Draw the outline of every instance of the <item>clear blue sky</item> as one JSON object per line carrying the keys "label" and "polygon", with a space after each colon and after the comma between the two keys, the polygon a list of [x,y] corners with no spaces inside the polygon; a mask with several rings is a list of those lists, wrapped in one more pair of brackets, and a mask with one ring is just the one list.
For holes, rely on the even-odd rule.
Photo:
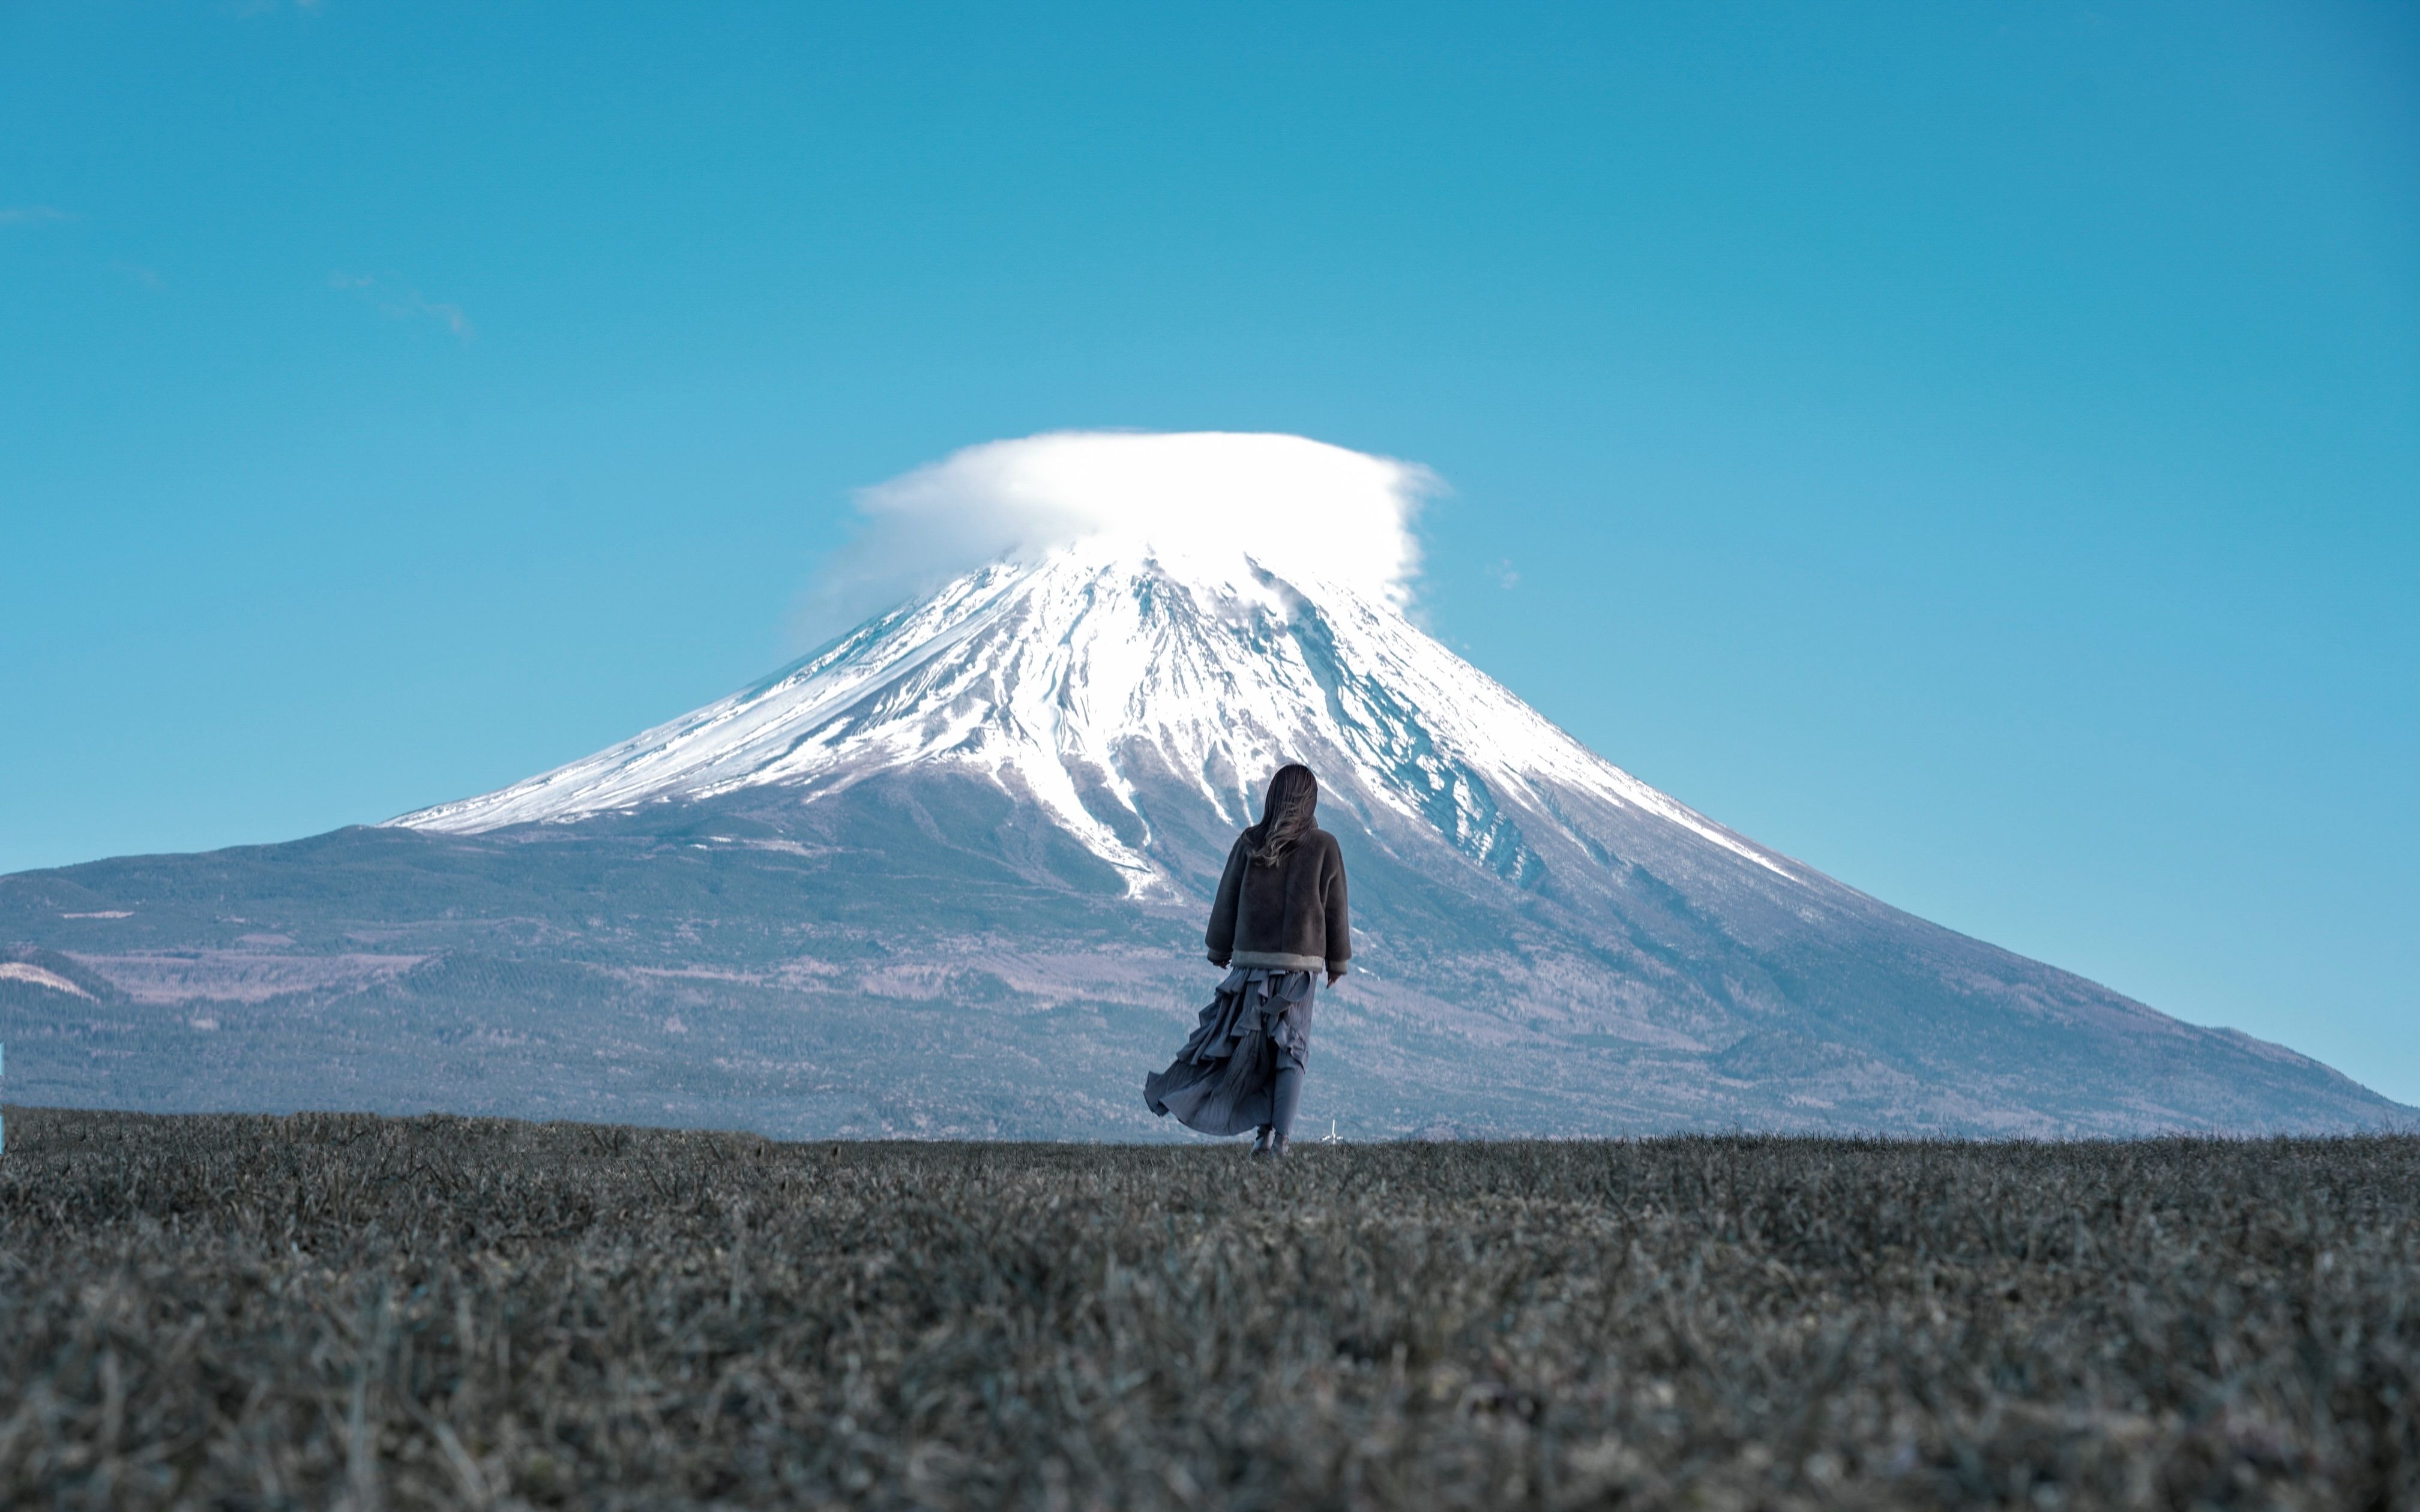
{"label": "clear blue sky", "polygon": [[805,585],[846,528],[848,492],[967,443],[1070,425],[1285,430],[1429,463],[1458,490],[1428,517],[1427,614],[1437,632],[1606,755],[1730,824],[1906,908],[2092,976],[2185,1018],[2281,1039],[2412,1103],[2420,1094],[2420,9],[2407,3],[1641,6],[551,7],[11,0],[0,25],[0,869],[292,837],[486,789],[575,756],[743,684],[795,652]]}

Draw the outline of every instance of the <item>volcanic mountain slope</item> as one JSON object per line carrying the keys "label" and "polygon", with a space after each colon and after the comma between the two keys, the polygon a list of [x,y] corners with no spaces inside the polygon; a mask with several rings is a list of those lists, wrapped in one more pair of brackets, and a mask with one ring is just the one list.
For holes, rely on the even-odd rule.
{"label": "volcanic mountain slope", "polygon": [[752,1127],[769,1133],[1129,1137],[1169,1133],[1140,1109],[1139,1080],[1176,1045],[1217,974],[1200,958],[1199,923],[1223,852],[1270,769],[1291,758],[1313,764],[1353,877],[1358,970],[1323,1001],[1306,1122],[1360,1137],[1435,1132],[1575,1134],[1734,1127],[2033,1135],[2342,1129],[2403,1122],[2412,1114],[2309,1059],[2229,1031],[2192,1027],[2073,976],[1916,919],[1733,833],[1603,761],[1418,628],[1386,591],[1222,553],[1169,551],[1103,536],[967,573],[759,685],[596,755],[495,793],[292,844],[187,856],[130,858],[0,879],[0,933],[30,971],[0,980],[13,1100],[150,1107],[419,1107]]}

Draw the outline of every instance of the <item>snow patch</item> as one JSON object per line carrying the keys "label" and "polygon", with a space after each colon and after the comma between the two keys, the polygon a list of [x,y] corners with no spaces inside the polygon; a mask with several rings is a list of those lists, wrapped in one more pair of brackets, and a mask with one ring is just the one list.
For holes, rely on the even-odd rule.
{"label": "snow patch", "polygon": [[15,980],[91,1000],[93,995],[66,978],[26,963],[0,963],[0,980]]}

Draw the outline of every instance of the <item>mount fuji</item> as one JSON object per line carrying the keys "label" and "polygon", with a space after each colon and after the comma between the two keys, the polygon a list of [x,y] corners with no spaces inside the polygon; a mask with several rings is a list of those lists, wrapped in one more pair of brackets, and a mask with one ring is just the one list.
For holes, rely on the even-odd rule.
{"label": "mount fuji", "polygon": [[1356,975],[1325,998],[1305,1119],[1358,1137],[1747,1128],[2037,1136],[2350,1129],[2409,1122],[2413,1114],[2301,1055],[2226,1030],[2190,1026],[2090,982],[1913,918],[1722,826],[1591,752],[1416,625],[1406,609],[1418,470],[1288,437],[1055,436],[975,449],[872,494],[861,570],[942,542],[969,563],[769,679],[586,758],[494,792],[286,845],[103,862],[0,878],[0,1004],[16,1100],[161,1108],[354,1106],[743,1126],[780,1135],[1158,1137],[1137,1088],[1184,1033],[1217,973],[1201,959],[1200,922],[1228,843],[1277,764],[1310,763],[1355,885]]}

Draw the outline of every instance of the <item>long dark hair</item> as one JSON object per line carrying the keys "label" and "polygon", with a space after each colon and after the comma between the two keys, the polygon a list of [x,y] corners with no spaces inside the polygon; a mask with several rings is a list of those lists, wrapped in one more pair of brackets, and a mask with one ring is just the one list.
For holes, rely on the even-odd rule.
{"label": "long dark hair", "polygon": [[1280,768],[1270,779],[1260,822],[1247,831],[1251,860],[1264,866],[1276,866],[1304,832],[1312,828],[1318,793],[1316,778],[1308,765],[1290,764]]}

